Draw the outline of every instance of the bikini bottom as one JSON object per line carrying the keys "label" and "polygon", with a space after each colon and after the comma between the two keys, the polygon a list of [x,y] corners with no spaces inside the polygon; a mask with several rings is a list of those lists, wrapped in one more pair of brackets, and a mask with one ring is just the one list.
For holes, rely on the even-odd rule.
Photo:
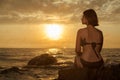
{"label": "bikini bottom", "polygon": [[102,66],[104,62],[102,59],[100,61],[94,62],[90,62],[86,61],[81,58],[80,57],[81,62],[83,66],[83,67],[92,68],[98,68]]}

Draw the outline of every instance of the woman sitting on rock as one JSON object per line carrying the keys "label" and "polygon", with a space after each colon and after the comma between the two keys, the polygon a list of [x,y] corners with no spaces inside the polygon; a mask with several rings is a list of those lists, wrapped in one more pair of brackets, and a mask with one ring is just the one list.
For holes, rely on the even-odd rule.
{"label": "woman sitting on rock", "polygon": [[104,63],[103,60],[102,56],[100,54],[103,44],[103,36],[102,31],[98,30],[100,29],[95,28],[95,26],[98,26],[98,20],[96,12],[92,9],[89,9],[83,12],[83,16],[81,20],[82,20],[82,24],[84,24],[88,27],[81,29],[79,29],[77,33],[76,43],[76,47],[75,49],[76,53],[75,62],[74,61],[75,66],[79,68],[81,67],[81,68],[85,67],[90,68],[99,68]]}

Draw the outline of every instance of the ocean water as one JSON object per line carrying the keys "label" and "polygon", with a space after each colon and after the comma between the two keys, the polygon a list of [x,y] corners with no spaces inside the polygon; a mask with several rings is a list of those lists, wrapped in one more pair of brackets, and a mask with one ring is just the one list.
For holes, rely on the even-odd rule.
{"label": "ocean water", "polygon": [[[74,48],[0,48],[0,67],[8,68],[12,66],[23,67],[27,65],[28,61],[32,58],[36,56],[40,56],[39,55],[47,53],[52,55],[57,58],[58,62],[59,63],[63,63],[65,64],[61,66],[69,65],[68,64],[73,62],[74,61],[75,51],[74,53]],[[109,49],[105,48],[106,49],[102,49],[101,54],[106,64],[115,64],[120,63],[120,48]],[[39,69],[31,69],[34,73],[39,74],[37,75],[41,78],[43,78],[43,80],[51,80],[49,79],[57,77],[57,71],[58,71],[57,69],[53,69],[41,68],[42,69],[37,70]]]}

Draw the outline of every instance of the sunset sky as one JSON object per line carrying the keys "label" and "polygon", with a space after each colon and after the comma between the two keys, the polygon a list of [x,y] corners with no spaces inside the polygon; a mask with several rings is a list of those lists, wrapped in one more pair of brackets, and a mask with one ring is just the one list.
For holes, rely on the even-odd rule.
{"label": "sunset sky", "polygon": [[[82,12],[87,9],[91,8],[95,10],[97,13],[99,20],[99,25],[101,25],[96,27],[100,29],[103,31],[104,37],[104,48],[120,48],[120,0],[0,0],[0,47],[3,48],[45,48],[50,47],[69,48],[74,48],[75,46],[75,42],[77,30],[86,26],[82,25],[81,22]],[[56,28],[52,27],[52,30],[47,27],[51,26],[53,25],[58,26],[58,28]],[[48,35],[49,31],[52,31],[52,35]],[[55,39],[54,36],[58,36]],[[52,36],[52,37],[49,36],[53,35]],[[58,32],[53,32],[56,31]],[[56,33],[59,32],[58,34]]]}

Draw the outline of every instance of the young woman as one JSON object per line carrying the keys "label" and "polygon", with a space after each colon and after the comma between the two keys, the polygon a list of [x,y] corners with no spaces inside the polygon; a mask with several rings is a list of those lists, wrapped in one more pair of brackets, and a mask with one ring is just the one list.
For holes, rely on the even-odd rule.
{"label": "young woman", "polygon": [[74,61],[75,66],[79,68],[80,67],[96,68],[97,68],[104,64],[102,56],[100,54],[103,44],[103,36],[102,31],[98,30],[100,29],[95,28],[95,26],[98,26],[98,20],[96,12],[92,9],[89,9],[83,12],[83,16],[81,20],[82,20],[82,24],[84,24],[88,27],[81,29],[79,29],[77,33],[76,44],[75,53],[76,51],[75,63]]}

